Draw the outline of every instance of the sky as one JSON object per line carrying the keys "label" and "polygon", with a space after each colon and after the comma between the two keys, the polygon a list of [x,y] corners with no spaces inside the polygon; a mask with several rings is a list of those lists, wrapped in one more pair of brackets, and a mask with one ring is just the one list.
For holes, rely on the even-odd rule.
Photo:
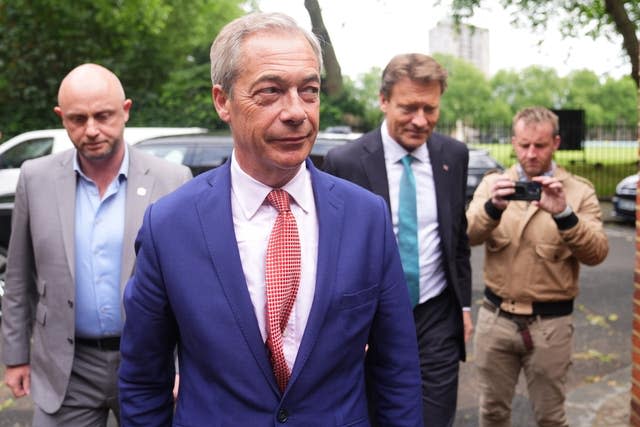
{"label": "sky", "polygon": [[[443,6],[435,6],[436,0],[319,0],[325,25],[330,36],[343,73],[355,79],[375,66],[382,69],[395,53],[418,52],[429,54],[429,32],[439,21],[448,17],[448,0],[442,0]],[[603,38],[595,40],[586,36],[579,39],[562,39],[556,23],[551,23],[543,34],[533,34],[530,29],[513,27],[510,23],[510,15],[498,5],[497,0],[485,0],[486,7],[478,11],[468,23],[489,30],[490,50],[490,76],[501,70],[521,70],[533,64],[555,69],[561,77],[574,70],[587,69],[594,71],[597,75],[617,78],[630,73],[631,67],[621,47],[621,36],[612,42]],[[290,15],[305,27],[310,29],[311,25],[303,0],[259,0],[260,10],[267,12],[278,11]]]}

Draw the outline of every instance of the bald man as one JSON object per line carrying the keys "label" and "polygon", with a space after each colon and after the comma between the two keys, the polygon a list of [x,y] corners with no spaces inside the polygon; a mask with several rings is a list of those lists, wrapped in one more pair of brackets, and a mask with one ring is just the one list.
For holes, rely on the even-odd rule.
{"label": "bald man", "polygon": [[63,79],[58,92],[58,105],[54,108],[75,147],[65,152],[25,162],[22,166],[16,194],[8,259],[2,323],[3,361],[6,366],[5,381],[16,398],[31,394],[35,405],[33,426],[105,426],[111,409],[119,419],[117,376],[120,361],[119,344],[124,314],[121,305],[121,296],[127,279],[132,274],[135,260],[134,241],[147,205],[173,190],[192,177],[188,168],[172,164],[128,147],[123,137],[132,104],[116,75],[100,65],[84,64],[74,69]]}

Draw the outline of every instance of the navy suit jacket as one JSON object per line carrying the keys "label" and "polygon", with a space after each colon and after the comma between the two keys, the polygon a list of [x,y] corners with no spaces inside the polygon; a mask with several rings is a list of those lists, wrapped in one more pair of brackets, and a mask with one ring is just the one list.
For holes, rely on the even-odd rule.
{"label": "navy suit jacket", "polygon": [[[462,143],[452,138],[434,132],[426,142],[432,168],[435,187],[440,239],[445,271],[448,284],[454,291],[461,310],[471,305],[471,281],[470,250],[467,233],[466,206],[465,194],[468,165],[468,148]],[[388,183],[380,127],[353,142],[344,144],[329,151],[324,161],[323,170],[331,174],[351,181],[383,197],[390,208]],[[461,360],[465,358],[464,334],[460,334]]]}
{"label": "navy suit jacket", "polygon": [[[229,163],[202,175],[148,208],[136,243],[137,253],[136,271],[125,291],[124,303],[127,315],[121,343],[120,396],[123,425],[157,426],[166,425],[195,426],[272,426],[285,419],[292,426],[369,426],[364,380],[365,344],[371,344],[367,362],[375,375],[378,398],[383,402],[377,415],[381,425],[422,426],[420,377],[417,347],[408,295],[388,210],[382,199],[350,183],[316,170],[308,160],[319,222],[319,237],[316,286],[310,315],[287,388],[282,394],[276,383],[265,344],[261,336],[243,272],[232,221]],[[180,389],[174,415],[171,391],[173,378],[173,348],[177,343],[180,373]]]}

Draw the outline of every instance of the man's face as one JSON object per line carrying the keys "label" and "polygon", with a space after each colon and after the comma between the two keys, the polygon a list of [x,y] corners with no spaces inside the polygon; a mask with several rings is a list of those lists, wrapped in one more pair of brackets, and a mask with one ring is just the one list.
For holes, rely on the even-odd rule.
{"label": "man's face", "polygon": [[404,78],[394,85],[388,100],[380,94],[380,103],[381,109],[385,115],[390,136],[410,153],[424,143],[431,135],[439,119],[440,111],[441,85],[437,82],[431,82],[424,84],[412,81],[408,78]]}
{"label": "man's face", "polygon": [[553,127],[551,123],[534,123],[526,124],[522,119],[516,123],[514,130],[514,135],[512,138],[512,144],[516,155],[521,166],[529,178],[540,175],[548,171],[551,167],[553,155],[559,146],[560,142],[559,136],[553,134]]}
{"label": "man's face", "polygon": [[75,86],[67,88],[60,96],[60,105],[53,110],[62,118],[62,122],[79,153],[84,159],[91,161],[106,159],[111,157],[122,149],[124,127],[129,117],[129,112],[132,102],[128,99],[123,101],[118,92],[110,89],[109,84],[80,88]]}
{"label": "man's face", "polygon": [[233,135],[236,157],[241,168],[252,177],[265,184],[274,187],[282,186],[295,175],[311,150],[318,131],[320,79],[318,62],[310,45],[303,36],[292,36],[288,33],[274,32],[263,32],[251,36],[243,42],[241,72],[234,84],[231,96],[224,93],[219,85],[213,86],[212,93],[215,107],[222,119],[229,124]]}

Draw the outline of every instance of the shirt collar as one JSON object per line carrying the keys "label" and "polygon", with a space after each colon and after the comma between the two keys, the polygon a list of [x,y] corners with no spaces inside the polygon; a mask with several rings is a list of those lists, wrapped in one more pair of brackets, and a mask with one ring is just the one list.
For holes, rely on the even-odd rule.
{"label": "shirt collar", "polygon": [[[525,172],[520,163],[517,163],[516,166],[519,181],[529,181],[529,180]],[[552,177],[554,174],[556,169],[556,165],[555,161],[551,161],[551,165],[549,170],[539,175],[542,176],[547,176]]]}
{"label": "shirt collar", "polygon": [[415,159],[416,159],[423,163],[428,162],[429,156],[426,143],[423,144],[410,153],[391,137],[388,130],[386,118],[381,125],[381,131],[384,154],[388,162],[392,163],[396,163],[400,162],[402,158],[409,154]]}
{"label": "shirt collar", "polygon": [[[119,169],[117,177],[123,176],[121,177],[128,178],[129,158],[129,152],[128,145],[124,142],[124,156]],[[91,179],[87,177],[81,169],[78,158],[79,154],[76,148],[75,150],[74,148],[75,154],[73,157],[73,167],[74,171],[87,180],[92,181]]]}
{"label": "shirt collar", "polygon": [[[258,181],[242,170],[237,161],[234,148],[232,155],[230,168],[232,193],[234,193],[244,216],[248,219],[252,218],[265,201],[266,197],[273,188],[266,185]],[[306,188],[311,186],[310,174],[306,167],[306,162],[303,162],[295,176],[286,184],[281,188],[288,192],[298,206],[306,213],[310,212],[312,200],[309,199],[309,193],[312,198],[313,192],[304,191]]]}

